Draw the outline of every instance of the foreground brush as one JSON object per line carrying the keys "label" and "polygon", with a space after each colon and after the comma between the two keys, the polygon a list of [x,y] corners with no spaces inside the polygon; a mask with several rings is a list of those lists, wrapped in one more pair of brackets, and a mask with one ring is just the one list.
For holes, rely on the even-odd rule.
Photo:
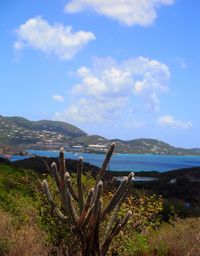
{"label": "foreground brush", "polygon": [[[59,167],[56,163],[52,163],[50,170],[51,173],[56,182],[61,200],[62,210],[57,206],[52,197],[47,181],[43,180],[42,184],[44,192],[46,195],[50,204],[59,218],[65,221],[66,219],[71,227],[71,229],[81,242],[82,248],[82,256],[105,256],[107,253],[111,242],[114,237],[119,234],[119,233],[126,224],[133,212],[128,211],[125,217],[120,220],[116,218],[121,205],[125,199],[129,185],[130,184],[134,174],[130,173],[128,177],[125,177],[118,188],[107,206],[103,208],[101,199],[103,191],[103,184],[102,180],[104,176],[115,147],[115,143],[112,143],[107,153],[104,161],[98,173],[95,186],[89,191],[86,197],[84,197],[82,181],[83,163],[83,157],[79,158],[77,169],[77,189],[75,190],[72,185],[69,172],[67,172],[65,163],[64,152],[63,148],[60,150],[59,161]],[[103,237],[100,237],[100,233],[101,223],[105,221],[106,218],[107,226],[105,231]]]}

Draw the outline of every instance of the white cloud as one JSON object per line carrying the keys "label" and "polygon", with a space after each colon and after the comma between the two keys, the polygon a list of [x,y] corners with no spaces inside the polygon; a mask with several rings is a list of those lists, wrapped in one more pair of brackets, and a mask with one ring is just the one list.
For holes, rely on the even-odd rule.
{"label": "white cloud", "polygon": [[16,30],[17,40],[14,44],[14,49],[18,50],[28,46],[33,48],[37,50],[40,50],[47,53],[55,54],[59,59],[66,60],[70,59],[81,49],[90,41],[96,39],[93,33],[84,31],[72,32],[72,27],[70,26],[65,27],[65,26],[59,23],[55,23],[51,25],[45,20],[39,16],[28,20],[23,24]]}
{"label": "white cloud", "polygon": [[79,12],[83,10],[93,10],[99,14],[102,14],[111,18],[115,19],[121,23],[123,23],[129,26],[137,24],[144,26],[152,25],[157,16],[156,12],[158,7],[162,5],[169,5],[173,4],[176,0],[70,0],[65,6],[65,12],[70,13],[75,13]]}
{"label": "white cloud", "polygon": [[167,115],[160,117],[157,121],[157,125],[164,127],[177,128],[185,129],[193,127],[192,126],[192,125],[191,121],[187,121],[179,120],[175,119],[172,115]]}
{"label": "white cloud", "polygon": [[168,91],[167,81],[170,79],[170,73],[169,68],[167,65],[160,62],[156,60],[152,60],[141,56],[140,57],[123,62],[123,68],[132,74],[134,79],[134,93],[142,98],[147,104],[149,109],[153,111],[158,112],[160,109],[159,93],[160,94]]}
{"label": "white cloud", "polygon": [[87,94],[89,96],[102,97],[113,96],[113,95],[117,96],[119,95],[120,97],[127,93],[127,91],[131,90],[132,85],[133,87],[133,82],[131,74],[119,68],[115,67],[109,67],[108,69],[104,69],[100,71],[100,74],[98,74],[92,70],[89,70],[89,69],[85,67],[81,67],[81,68],[77,70],[77,74],[82,78],[81,84],[76,85],[74,88],[74,92]]}
{"label": "white cloud", "polygon": [[135,115],[135,111],[131,111],[134,107],[138,107],[135,102],[141,99],[144,106],[152,111],[159,111],[159,95],[167,91],[167,82],[170,77],[170,72],[168,67],[164,64],[157,61],[142,57],[127,60],[119,64],[111,58],[95,59],[92,68],[84,66],[79,68],[76,72],[76,76],[81,81],[73,87],[72,91],[75,98],[73,103],[62,113],[57,113],[56,118],[75,121],[90,122],[104,122],[108,123],[118,119],[125,123],[130,122],[132,127],[138,128],[144,125],[144,122],[136,119]]}
{"label": "white cloud", "polygon": [[81,98],[77,103],[72,105],[66,109],[63,113],[57,113],[55,114],[55,118],[59,120],[69,120],[75,122],[97,123],[101,123],[106,122],[106,123],[111,122],[115,119],[120,119],[121,115],[120,111],[126,104],[126,99],[124,98],[118,98],[114,101],[106,99],[96,100],[96,98]]}
{"label": "white cloud", "polygon": [[52,99],[59,102],[63,102],[64,101],[64,97],[61,95],[56,95],[58,94],[54,95],[53,94]]}

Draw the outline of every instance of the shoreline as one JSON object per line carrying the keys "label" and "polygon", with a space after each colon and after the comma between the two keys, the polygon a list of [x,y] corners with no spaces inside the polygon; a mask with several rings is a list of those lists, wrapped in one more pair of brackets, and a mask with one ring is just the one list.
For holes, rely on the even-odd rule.
{"label": "shoreline", "polygon": [[[131,191],[139,190],[146,191],[149,193],[160,195],[164,198],[168,198],[169,199],[174,198],[180,200],[184,202],[188,202],[194,206],[198,206],[200,203],[200,192],[199,188],[200,184],[200,167],[190,167],[192,168],[177,169],[166,172],[135,172],[136,178],[133,183],[132,181]],[[21,168],[25,170],[30,170],[36,171],[39,175],[48,174],[48,171],[44,162],[45,160],[50,167],[52,162],[56,162],[58,165],[58,158],[40,157],[35,157],[17,161],[11,162],[7,159],[0,158],[0,164],[10,165],[14,168]],[[119,172],[107,171],[105,174],[104,179],[110,187],[117,186],[115,185],[119,184],[120,180],[123,176],[127,176],[128,172]],[[90,172],[93,177],[95,178],[99,170],[99,167],[90,164],[84,161],[83,169],[83,173]],[[77,169],[77,160],[67,160],[67,168],[69,172],[75,173]]]}
{"label": "shoreline", "polygon": [[[148,169],[146,171],[144,165],[146,164],[148,167],[148,159],[145,160],[143,164],[142,160],[142,156],[139,160],[139,165],[141,162],[141,166],[140,170],[136,170],[136,168],[138,168],[137,164],[138,159],[136,159],[136,167],[135,164],[134,159],[131,159],[132,163],[132,165],[130,169],[128,169],[127,166],[124,168],[129,170],[121,170],[119,169],[113,170],[119,161],[124,161],[124,157],[118,159],[116,163],[112,163],[112,169],[111,171],[109,166],[107,172],[107,174],[108,174],[114,177],[125,176],[129,174],[131,172],[135,172],[136,176],[145,177],[160,177],[168,175],[172,172],[176,172],[177,170],[180,174],[180,170],[184,170],[200,168],[200,162],[199,165],[197,160],[197,165],[194,161],[194,165],[188,166],[190,165],[186,166],[182,165],[182,166],[176,168],[175,164],[174,165],[175,167],[171,166],[172,168],[164,170],[163,171],[162,164],[167,164],[167,162],[165,163],[160,162],[161,164],[160,170],[158,164],[157,170],[152,170]],[[1,155],[0,156],[7,159],[11,162],[13,163],[22,161],[30,159],[31,162],[33,158],[34,158],[56,159],[57,157],[52,154],[52,156],[48,156],[39,155],[29,151],[27,154],[16,155],[16,154],[12,155],[8,157],[3,157],[5,156]],[[89,159],[85,158],[84,162],[93,166],[100,168],[99,162],[99,158],[97,158],[97,164],[93,164],[94,160],[93,158],[91,162]],[[78,155],[74,158],[70,158],[70,155],[66,155],[66,157],[67,161],[71,160],[75,161],[78,160],[79,155]],[[154,156],[155,158],[155,155],[148,155],[150,156]],[[153,159],[153,165],[154,163],[155,159]],[[55,154],[58,151],[54,151]],[[158,155],[162,157],[164,156],[162,155]],[[73,155],[72,151],[70,153]],[[93,153],[92,155],[91,153],[91,159],[92,157]],[[169,160],[168,164],[169,162],[170,164],[170,158]],[[129,154],[127,155],[131,155],[133,154]],[[174,157],[176,157],[175,154]],[[48,151],[51,152],[53,151]],[[70,152],[65,152],[68,153]],[[126,166],[126,161],[125,164]],[[151,161],[150,164],[151,166]],[[172,164],[173,166],[173,161]],[[141,169],[144,168],[143,170]]]}
{"label": "shoreline", "polygon": [[[181,156],[195,157],[199,156],[200,158],[200,153],[192,154],[167,154],[149,153],[137,153],[117,152],[112,155],[139,155],[152,156],[166,156],[183,157]],[[65,151],[65,153],[77,154],[81,156],[81,154],[89,154],[102,155],[106,155],[106,152],[102,152],[94,151],[91,152],[87,151]],[[59,149],[55,149],[51,150],[52,149],[24,149],[24,151],[26,151],[29,155],[29,151],[36,151],[53,152],[59,152]],[[31,152],[30,154],[32,154]]]}
{"label": "shoreline", "polygon": [[[184,174],[185,175],[189,175],[194,172],[195,176],[200,176],[200,166],[192,166],[194,167],[179,168],[173,169],[166,171],[163,172],[159,171],[133,171],[135,170],[127,171],[119,171],[107,170],[106,173],[109,176],[116,177],[120,177],[127,176],[130,172],[134,172],[136,177],[156,178],[160,180],[161,179],[166,179],[177,177]],[[46,161],[50,163],[54,161],[58,161],[58,157],[48,157],[44,156],[32,155],[32,156],[17,160],[13,161],[8,160],[10,159],[0,157],[1,161],[0,162],[3,162],[3,158],[6,162],[8,162],[12,165],[25,167],[30,165],[30,166],[34,168],[32,169],[38,171],[36,170],[42,171],[37,168],[40,164],[41,161]],[[90,167],[90,171],[92,167],[94,170],[98,170],[100,167],[97,166],[89,163],[90,162],[85,161],[84,163],[85,165]],[[74,164],[77,163],[77,159],[67,159],[67,161],[72,163],[73,162]]]}

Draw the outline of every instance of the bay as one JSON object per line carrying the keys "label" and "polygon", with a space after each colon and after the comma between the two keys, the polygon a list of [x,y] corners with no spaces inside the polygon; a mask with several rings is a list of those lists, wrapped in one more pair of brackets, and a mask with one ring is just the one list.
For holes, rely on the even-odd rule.
{"label": "bay", "polygon": [[[164,172],[176,169],[186,168],[193,167],[200,167],[200,156],[187,156],[167,155],[163,155],[141,154],[116,154],[113,155],[109,165],[109,170],[114,171],[153,171]],[[81,156],[83,157],[85,162],[89,162],[89,163],[100,167],[103,161],[105,156],[104,154],[84,153],[80,153],[66,152],[64,157],[71,159],[77,159]],[[59,151],[54,151],[32,150],[28,150],[29,153],[38,155],[43,156],[54,157],[58,157]],[[15,156],[16,161],[17,156]]]}

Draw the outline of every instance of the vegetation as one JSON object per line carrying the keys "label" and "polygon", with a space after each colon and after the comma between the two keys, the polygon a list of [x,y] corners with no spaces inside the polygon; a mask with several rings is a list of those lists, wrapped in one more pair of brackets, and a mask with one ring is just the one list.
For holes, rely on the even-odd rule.
{"label": "vegetation", "polygon": [[189,219],[180,220],[173,222],[169,224],[165,224],[157,231],[152,232],[149,236],[149,239],[151,247],[158,252],[157,255],[184,256],[182,255],[189,256],[195,256],[200,255],[200,218],[187,218]]}
{"label": "vegetation", "polygon": [[[103,184],[102,180],[104,176],[107,166],[113,153],[115,144],[113,143],[110,148],[99,172],[94,187],[89,191],[85,201],[84,199],[84,195],[82,179],[83,164],[83,160],[81,157],[78,162],[77,173],[77,193],[74,189],[71,182],[70,175],[66,170],[64,153],[61,149],[59,160],[59,170],[54,162],[51,166],[51,172],[56,182],[61,200],[62,213],[52,197],[47,181],[43,180],[42,185],[45,193],[50,204],[59,218],[71,226],[72,231],[81,242],[81,248],[82,256],[104,256],[106,255],[113,238],[122,230],[133,213],[129,210],[121,219],[117,218],[119,210],[125,198],[129,186],[132,180],[133,173],[130,173],[128,177],[124,178],[120,185],[110,200],[107,206],[103,206],[102,196],[103,192]],[[107,224],[103,232],[100,228],[101,223],[105,221],[107,216],[112,213],[111,217],[107,220]],[[75,203],[77,201],[79,213],[76,208]]]}
{"label": "vegetation", "polygon": [[85,135],[87,134],[75,126],[64,122],[46,120],[36,121],[30,121],[24,118],[20,117],[6,117],[0,116],[0,138],[1,144],[13,146],[21,146],[25,147],[28,145],[37,146],[41,146],[41,144],[53,147],[55,145],[58,147],[64,143],[66,144],[74,141],[74,138]]}
{"label": "vegetation", "polygon": [[[35,202],[34,192],[31,186],[28,185],[25,171],[17,168],[14,168],[10,165],[1,163],[0,166],[0,235],[0,255],[3,256],[9,255],[10,256],[23,256],[32,255],[36,256],[43,255],[47,255],[47,251],[45,233],[38,225],[39,217],[37,211],[35,207]],[[36,180],[35,175],[29,172],[29,177],[34,184]]]}
{"label": "vegetation", "polygon": [[[0,256],[37,256],[41,255],[56,256],[80,255],[81,251],[81,242],[79,236],[73,232],[67,220],[61,220],[55,213],[41,189],[38,179],[43,179],[43,175],[37,176],[29,170],[24,170],[18,167],[14,167],[8,163],[0,163]],[[177,207],[178,203],[164,200],[163,198],[146,190],[138,190],[134,189],[129,191],[130,195],[126,197],[118,212],[118,218],[122,219],[130,209],[133,213],[128,222],[110,244],[109,249],[106,255],[141,256],[159,255],[164,256],[177,256],[181,255],[194,256],[199,256],[199,232],[200,220],[197,212],[196,218],[179,219],[177,214],[185,217],[189,215],[180,214],[184,208]],[[104,183],[104,192],[101,197],[103,208],[108,205],[117,188],[113,184]],[[84,193],[93,187],[98,183],[88,172],[82,176],[82,186]],[[60,199],[58,191],[53,178],[49,175],[44,175],[51,189],[56,205],[59,205]],[[110,218],[109,215],[101,225],[99,236],[102,243]],[[69,178],[78,196],[78,190],[76,185],[77,179],[77,175],[72,173]],[[73,198],[72,201],[78,215],[79,213],[79,205]],[[64,213],[64,209],[61,206],[60,210]],[[84,202],[87,196],[85,194]]]}

